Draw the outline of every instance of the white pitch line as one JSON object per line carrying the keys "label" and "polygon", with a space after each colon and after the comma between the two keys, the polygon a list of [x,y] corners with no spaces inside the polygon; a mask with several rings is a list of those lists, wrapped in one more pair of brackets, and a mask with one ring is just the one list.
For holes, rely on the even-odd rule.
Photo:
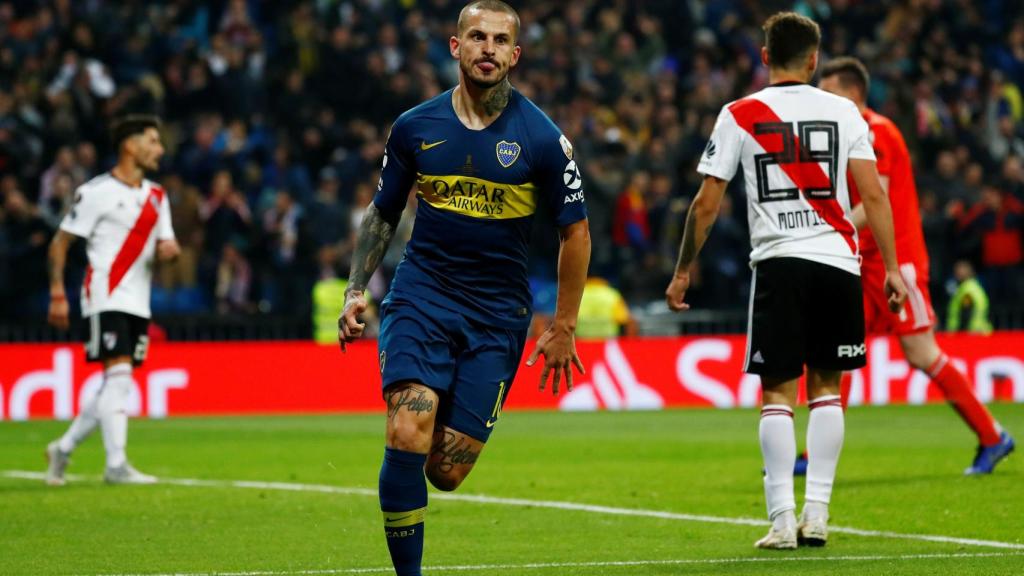
{"label": "white pitch line", "polygon": [[[689,514],[655,510],[614,507],[568,502],[495,497],[483,495],[444,493],[431,494],[431,499],[498,505],[555,509],[600,514],[651,518],[695,522],[751,526],[768,526],[769,521],[740,517],[725,517]],[[233,480],[211,480],[180,478],[160,478],[161,484],[201,487],[254,489],[368,496],[377,497],[377,491],[373,489],[310,484]],[[951,536],[871,530],[838,526],[829,526],[831,532],[868,537],[911,540],[1014,550],[1024,550],[1024,544],[1019,543],[956,537]],[[2,475],[11,478],[43,480],[46,474],[29,471],[4,471]],[[68,475],[68,480],[85,480],[88,476]]]}
{"label": "white pitch line", "polygon": [[[1023,555],[1016,553],[950,553],[946,554],[919,554],[897,555],[755,557],[618,561],[567,562],[433,566],[424,567],[425,571],[456,572],[561,568],[601,568],[687,565],[796,563],[828,561],[862,562],[875,561],[904,561],[1015,557]],[[389,566],[372,568],[295,570],[287,571],[250,571],[149,574],[144,573],[124,574],[104,574],[99,576],[309,576],[356,574],[391,573],[395,569]]]}

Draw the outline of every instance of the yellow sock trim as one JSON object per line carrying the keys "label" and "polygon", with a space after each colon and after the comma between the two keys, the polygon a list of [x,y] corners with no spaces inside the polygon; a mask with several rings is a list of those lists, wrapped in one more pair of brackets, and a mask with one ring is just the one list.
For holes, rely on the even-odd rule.
{"label": "yellow sock trim", "polygon": [[383,512],[384,523],[386,528],[395,528],[411,526],[416,524],[423,523],[425,518],[426,506],[415,510],[402,512]]}

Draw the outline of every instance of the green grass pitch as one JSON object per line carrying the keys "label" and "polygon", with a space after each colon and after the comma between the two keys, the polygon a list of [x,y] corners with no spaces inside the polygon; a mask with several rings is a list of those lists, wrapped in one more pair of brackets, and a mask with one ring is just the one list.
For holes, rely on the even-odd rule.
{"label": "green grass pitch", "polygon": [[[1013,455],[990,477],[966,478],[960,474],[973,455],[974,438],[947,406],[855,408],[848,413],[846,443],[832,504],[833,525],[875,531],[990,541],[1008,546],[835,532],[826,548],[784,552],[756,551],[751,545],[767,528],[735,521],[765,518],[755,411],[680,410],[646,413],[506,412],[472,475],[456,494],[518,499],[514,502],[449,500],[432,490],[426,529],[426,574],[580,575],[745,574],[956,574],[1024,574],[1024,459]],[[375,490],[382,451],[383,415],[234,418],[185,418],[131,423],[129,454],[139,469],[171,479],[250,481],[254,483],[112,487],[101,484],[102,448],[98,433],[75,454],[69,473],[84,475],[62,488],[49,488],[37,479],[14,477],[10,471],[43,471],[43,446],[67,426],[59,422],[0,423],[0,574],[254,574],[386,574],[389,565]],[[1024,405],[995,404],[991,411],[1024,440]],[[601,509],[561,509],[559,502],[627,509],[628,515]],[[637,511],[658,511],[723,519],[652,515]],[[306,489],[310,485],[359,488],[355,491]],[[807,419],[806,408],[796,413],[800,436]],[[797,480],[798,504],[802,501],[803,481]]]}

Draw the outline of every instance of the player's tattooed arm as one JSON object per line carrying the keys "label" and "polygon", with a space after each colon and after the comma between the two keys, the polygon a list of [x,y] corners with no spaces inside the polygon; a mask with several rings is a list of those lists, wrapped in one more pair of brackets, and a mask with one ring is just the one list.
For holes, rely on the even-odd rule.
{"label": "player's tattooed arm", "polygon": [[[692,204],[688,211],[687,217],[684,229],[683,237],[675,270],[681,272],[686,271],[696,258],[698,250],[698,243],[696,239],[696,231],[697,227],[695,214]],[[710,226],[707,231],[710,232]]]}
{"label": "player's tattooed arm", "polygon": [[363,291],[382,260],[391,242],[398,224],[398,218],[389,219],[371,202],[367,209],[359,229],[351,266],[346,293]]}
{"label": "player's tattooed arm", "polygon": [[717,217],[721,201],[729,181],[706,175],[699,191],[691,204],[688,213],[674,275],[665,293],[667,304],[672,311],[686,310],[690,307],[685,301],[685,296],[690,284],[689,267],[694,262],[707,239]]}
{"label": "player's tattooed arm", "polygon": [[718,214],[722,197],[729,182],[708,175],[704,181],[699,192],[692,202],[688,212],[679,254],[675,270],[677,274],[682,274],[687,272],[690,266],[696,259],[700,251],[710,234]]}
{"label": "player's tattooed arm", "polygon": [[392,240],[401,214],[399,213],[390,218],[379,210],[374,202],[370,202],[359,229],[351,266],[348,284],[344,294],[344,303],[338,320],[339,342],[342,352],[346,351],[347,344],[361,337],[366,323],[358,321],[360,316],[369,306],[363,293],[370,279],[378,267]]}
{"label": "player's tattooed arm", "polygon": [[499,113],[505,108],[509,101],[511,93],[511,84],[507,77],[503,81],[496,86],[483,100],[484,111],[489,116],[493,116]]}

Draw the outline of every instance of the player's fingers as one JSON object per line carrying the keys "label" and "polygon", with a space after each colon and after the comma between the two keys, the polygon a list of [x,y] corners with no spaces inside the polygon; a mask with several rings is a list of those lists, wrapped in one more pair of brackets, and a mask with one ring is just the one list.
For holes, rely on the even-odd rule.
{"label": "player's fingers", "polygon": [[559,391],[560,380],[562,376],[562,366],[556,366],[553,371],[552,386],[552,395],[558,395]]}
{"label": "player's fingers", "polygon": [[[539,357],[541,350],[541,348],[538,344],[530,355],[526,363],[527,366],[533,366],[536,362]],[[543,384],[542,387],[543,390]]]}
{"label": "player's fingers", "polygon": [[339,337],[339,342],[342,354],[343,353],[347,353],[346,342],[347,341],[343,338],[345,337]]}
{"label": "player's fingers", "polygon": [[567,392],[573,390],[573,375],[571,367],[567,364],[565,369],[566,387]]}
{"label": "player's fingers", "polygon": [[350,332],[353,338],[357,338],[361,336],[365,328],[365,323],[358,323],[351,327],[350,328]]}
{"label": "player's fingers", "polygon": [[689,305],[684,302],[685,293],[675,295],[669,295],[667,301],[669,308],[674,311],[680,311],[688,309]]}
{"label": "player's fingers", "polygon": [[541,374],[539,390],[543,391],[545,388],[548,376],[550,372],[550,367],[546,363]]}
{"label": "player's fingers", "polygon": [[577,354],[574,351],[572,357],[572,362],[580,373],[582,375],[586,375],[586,371],[582,362]]}
{"label": "player's fingers", "polygon": [[345,323],[350,331],[361,325],[357,318],[355,313],[351,313],[344,316]]}

